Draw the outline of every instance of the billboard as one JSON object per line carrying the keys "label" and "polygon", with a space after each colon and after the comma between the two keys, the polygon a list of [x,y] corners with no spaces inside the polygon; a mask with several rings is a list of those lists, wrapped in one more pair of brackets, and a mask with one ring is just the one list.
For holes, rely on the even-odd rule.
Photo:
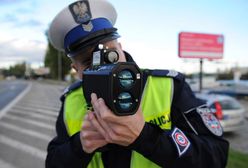
{"label": "billboard", "polygon": [[179,35],[179,57],[184,58],[200,58],[215,59],[219,59],[223,58],[224,48],[224,36],[219,34],[207,34],[197,33],[185,32],[181,32]]}

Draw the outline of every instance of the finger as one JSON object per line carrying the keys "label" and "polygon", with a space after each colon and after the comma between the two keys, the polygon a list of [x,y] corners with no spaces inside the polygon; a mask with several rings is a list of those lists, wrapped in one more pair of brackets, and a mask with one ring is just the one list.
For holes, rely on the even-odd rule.
{"label": "finger", "polygon": [[101,111],[95,111],[96,118],[99,122],[101,126],[105,129],[106,132],[111,131],[109,125],[108,127],[108,123],[103,119],[107,119],[105,118],[110,117],[113,115],[111,111],[109,109],[105,104],[103,99],[101,98],[100,97],[97,101],[98,106],[100,110]]}
{"label": "finger", "polygon": [[[99,123],[103,128],[107,134],[105,137],[107,142],[110,143],[114,143],[118,144],[123,145],[125,144],[125,140],[123,138],[125,137],[119,136],[123,134],[123,129],[120,129],[123,127],[118,123],[119,124],[114,123],[110,123],[105,121],[98,117],[97,116],[97,121],[98,119]],[[123,140],[124,142],[124,143],[122,142]]]}
{"label": "finger", "polygon": [[82,131],[81,135],[81,139],[82,137],[84,141],[86,139],[89,140],[105,140],[105,138],[98,132],[97,131],[85,130],[86,131]]}
{"label": "finger", "polygon": [[108,142],[112,142],[111,141],[110,135],[113,131],[107,122],[103,120],[99,115],[98,117],[96,113],[96,118],[101,126],[105,131],[107,134],[106,133],[105,137]]}
{"label": "finger", "polygon": [[[101,98],[97,99],[96,95],[94,94],[92,94],[92,101],[94,108],[94,113],[96,116],[95,118],[97,119],[98,123],[103,130],[104,128],[104,130],[106,134],[103,135],[105,138],[107,142],[111,143],[112,141],[112,140],[111,136],[114,135],[113,131],[106,121],[104,120],[110,120],[110,122],[112,117],[114,121],[116,118],[116,117],[113,113],[105,104],[104,100]],[[102,132],[104,131],[100,130],[98,130]],[[89,117],[94,117],[92,116],[91,116]],[[99,128],[98,126],[97,130]]]}
{"label": "finger", "polygon": [[101,126],[93,113],[89,113],[89,118],[91,123],[95,128],[102,136],[106,138],[107,133],[105,131],[102,126]]}
{"label": "finger", "polygon": [[139,114],[143,115],[141,104],[140,105],[136,113],[134,114]]}
{"label": "finger", "polygon": [[92,146],[96,147],[94,148],[96,149],[103,146],[107,144],[108,143],[104,140],[95,140],[91,141],[92,145]]}
{"label": "finger", "polygon": [[92,153],[94,151],[98,148],[99,148],[107,144],[108,143],[104,140],[95,140],[91,141],[84,141],[83,146],[83,150],[88,153]]}
{"label": "finger", "polygon": [[102,119],[106,121],[113,121],[111,120],[115,121],[118,120],[118,117],[109,109],[105,103],[105,101],[101,98],[99,98],[98,101],[98,105],[101,110],[101,112],[99,114]]}
{"label": "finger", "polygon": [[91,93],[91,104],[94,106],[97,100],[97,95],[95,93]]}
{"label": "finger", "polygon": [[85,130],[87,131],[89,130],[93,131],[97,131],[97,130],[91,122],[92,121],[84,121],[82,126],[81,129],[82,131],[86,131]]}
{"label": "finger", "polygon": [[92,113],[90,110],[87,115],[86,113],[81,129],[82,130],[89,130],[96,131],[95,127],[91,124],[91,122],[89,118],[89,113]]}
{"label": "finger", "polygon": [[98,99],[96,94],[94,93],[91,94],[91,99],[92,105],[94,109],[94,112],[99,116],[105,120],[107,120],[112,117],[114,117],[113,120],[117,119],[116,118],[116,117],[113,113],[107,106],[105,103],[104,99],[100,98]]}
{"label": "finger", "polygon": [[98,99],[96,94],[94,93],[92,93],[91,96],[91,103],[95,113],[100,113],[101,107],[99,107],[99,99]]}

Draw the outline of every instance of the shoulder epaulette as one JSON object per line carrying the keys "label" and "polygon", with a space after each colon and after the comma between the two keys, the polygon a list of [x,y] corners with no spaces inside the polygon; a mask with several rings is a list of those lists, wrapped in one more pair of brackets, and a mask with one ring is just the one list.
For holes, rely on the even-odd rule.
{"label": "shoulder epaulette", "polygon": [[183,74],[179,72],[172,70],[150,70],[146,69],[142,72],[148,75],[161,77],[170,77],[174,79],[182,81],[185,78]]}
{"label": "shoulder epaulette", "polygon": [[60,99],[62,100],[60,101],[63,101],[66,95],[73,91],[74,90],[78,88],[82,85],[82,81],[80,80],[75,82],[74,83],[67,87],[66,88],[63,93]]}

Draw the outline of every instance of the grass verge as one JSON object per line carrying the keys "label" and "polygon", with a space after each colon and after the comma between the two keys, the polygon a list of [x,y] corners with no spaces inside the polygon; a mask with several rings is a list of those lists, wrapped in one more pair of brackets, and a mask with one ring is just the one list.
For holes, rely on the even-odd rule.
{"label": "grass verge", "polygon": [[230,149],[229,153],[228,162],[227,168],[247,168],[248,166],[248,154],[244,154],[240,152]]}

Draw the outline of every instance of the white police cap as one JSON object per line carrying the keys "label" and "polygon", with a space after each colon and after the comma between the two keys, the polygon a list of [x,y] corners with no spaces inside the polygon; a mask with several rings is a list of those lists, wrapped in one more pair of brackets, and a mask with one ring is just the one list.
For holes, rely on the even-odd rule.
{"label": "white police cap", "polygon": [[67,55],[72,56],[78,51],[84,47],[92,43],[102,40],[107,37],[114,39],[118,38],[119,36],[116,31],[116,29],[112,26],[116,23],[117,14],[115,9],[112,4],[105,0],[81,0],[73,3],[66,7],[59,13],[57,15],[52,22],[49,29],[48,34],[49,39],[52,45],[57,49],[61,51],[66,51]]}

